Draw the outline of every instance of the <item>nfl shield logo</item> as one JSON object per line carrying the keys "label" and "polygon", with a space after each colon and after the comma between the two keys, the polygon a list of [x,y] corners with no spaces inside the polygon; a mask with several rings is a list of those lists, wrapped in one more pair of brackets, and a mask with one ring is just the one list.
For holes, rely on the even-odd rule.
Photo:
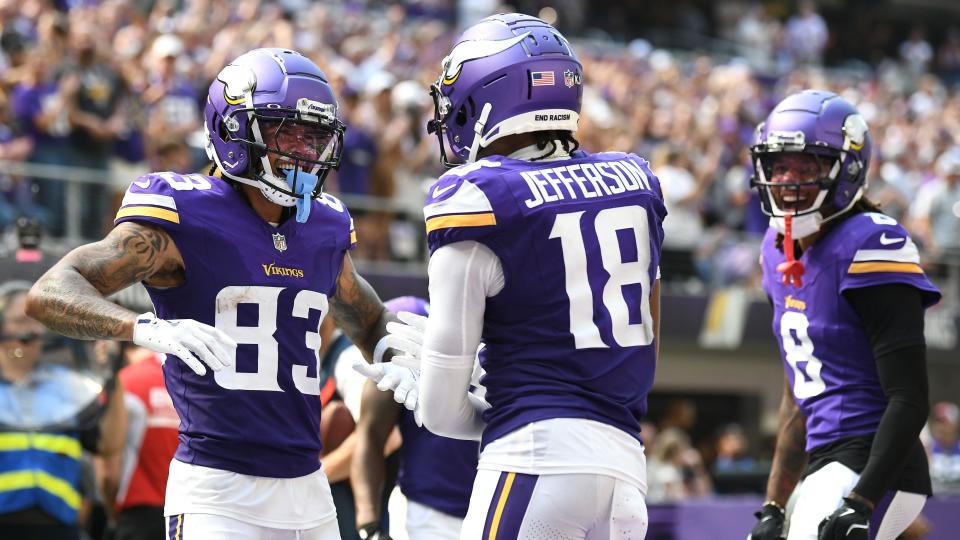
{"label": "nfl shield logo", "polygon": [[564,76],[564,83],[566,87],[571,88],[575,85],[575,76],[576,75],[573,71],[569,70],[565,70],[563,74]]}
{"label": "nfl shield logo", "polygon": [[287,246],[285,237],[279,233],[274,233],[272,236],[274,246],[278,251],[282,252],[286,250]]}

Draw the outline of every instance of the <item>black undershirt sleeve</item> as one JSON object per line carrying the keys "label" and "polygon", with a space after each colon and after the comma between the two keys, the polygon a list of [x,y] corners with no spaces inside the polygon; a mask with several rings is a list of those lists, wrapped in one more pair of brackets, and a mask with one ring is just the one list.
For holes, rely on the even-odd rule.
{"label": "black undershirt sleeve", "polygon": [[844,291],[843,295],[861,319],[865,332],[871,343],[882,388],[889,401],[871,446],[869,459],[853,492],[875,503],[898,477],[904,462],[916,442],[929,414],[929,403],[924,332],[924,311],[920,290],[905,284],[886,284]]}

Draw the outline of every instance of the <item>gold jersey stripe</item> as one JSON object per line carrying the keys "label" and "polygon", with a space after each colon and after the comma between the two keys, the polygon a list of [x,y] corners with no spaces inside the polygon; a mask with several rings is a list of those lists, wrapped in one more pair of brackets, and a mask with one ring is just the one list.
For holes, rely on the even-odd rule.
{"label": "gold jersey stripe", "polygon": [[147,206],[129,206],[120,209],[116,216],[115,221],[125,217],[151,217],[168,221],[179,224],[180,222],[178,213],[175,211],[159,208]]}
{"label": "gold jersey stripe", "polygon": [[919,265],[914,263],[898,262],[889,262],[876,261],[872,262],[859,262],[851,264],[848,270],[849,274],[856,274],[880,272],[893,272],[922,274],[923,271]]}
{"label": "gold jersey stripe", "polygon": [[428,219],[426,223],[426,230],[428,234],[433,231],[439,229],[461,227],[472,227],[496,225],[496,219],[494,213],[489,212],[487,213],[473,214],[451,215],[440,216]]}

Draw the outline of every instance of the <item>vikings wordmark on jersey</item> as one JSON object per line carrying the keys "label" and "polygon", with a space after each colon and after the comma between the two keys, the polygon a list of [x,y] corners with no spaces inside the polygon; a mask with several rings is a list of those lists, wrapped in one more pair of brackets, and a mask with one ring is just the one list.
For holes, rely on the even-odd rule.
{"label": "vikings wordmark on jersey", "polygon": [[530,162],[501,157],[490,157],[449,171],[432,188],[424,211],[431,253],[446,244],[467,240],[482,242],[499,257],[505,280],[504,290],[487,301],[483,336],[486,397],[493,407],[485,412],[484,445],[528,423],[551,418],[581,418],[599,421],[639,436],[639,419],[645,411],[647,394],[654,380],[655,352],[650,303],[651,288],[656,278],[663,236],[662,221],[666,214],[657,180],[643,159],[631,154],[576,152],[571,159],[561,162]]}
{"label": "vikings wordmark on jersey", "polygon": [[874,433],[888,403],[879,381],[872,349],[858,316],[840,293],[846,290],[900,282],[915,287],[922,292],[925,307],[935,304],[941,295],[920,268],[918,250],[905,229],[892,218],[878,213],[862,213],[847,218],[803,253],[801,259],[806,269],[803,285],[799,288],[782,283],[776,266],[785,260],[784,254],[775,247],[776,230],[771,227],[763,241],[762,256],[763,286],[774,306],[773,327],[797,404],[807,419],[807,451],[840,438]]}
{"label": "vikings wordmark on jersey", "polygon": [[[187,282],[174,288],[147,288],[160,319],[192,319],[219,328],[238,342],[234,365],[199,377],[181,361],[164,362],[165,383],[182,422],[176,458],[183,462],[250,475],[280,478],[304,476],[318,470],[320,405],[317,372],[318,326],[328,310],[328,297],[333,294],[345,252],[355,246],[350,215],[339,201],[326,195],[313,202],[312,215],[305,224],[291,218],[276,228],[262,220],[226,181],[197,174],[154,173],[132,182],[115,222],[133,221],[160,227],[168,233],[183,257]],[[284,239],[280,250],[277,235]]]}

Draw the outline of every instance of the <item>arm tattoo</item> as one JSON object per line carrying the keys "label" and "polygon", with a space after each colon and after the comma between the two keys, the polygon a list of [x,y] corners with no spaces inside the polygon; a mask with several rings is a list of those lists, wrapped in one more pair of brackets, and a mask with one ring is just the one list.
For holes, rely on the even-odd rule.
{"label": "arm tattoo", "polygon": [[386,333],[386,323],[390,320],[396,320],[395,316],[386,310],[373,288],[356,272],[349,255],[345,255],[343,265],[337,284],[337,290],[330,302],[330,312],[336,324],[361,351],[366,359],[370,362],[376,344]]}
{"label": "arm tattoo", "polygon": [[797,484],[807,464],[808,456],[805,450],[806,440],[805,418],[794,401],[788,379],[785,383],[784,392],[779,413],[780,428],[778,433],[771,471],[767,488],[767,500],[774,500],[783,507]]}
{"label": "arm tattoo", "polygon": [[72,251],[42,276],[31,291],[28,304],[28,313],[51,329],[66,336],[83,339],[132,339],[133,320],[137,314],[107,300],[107,296],[138,282],[150,280],[160,285],[174,285],[182,282],[185,276],[183,264],[179,252],[166,233],[155,227],[140,224],[126,223],[118,226],[103,240],[82,246]]}

